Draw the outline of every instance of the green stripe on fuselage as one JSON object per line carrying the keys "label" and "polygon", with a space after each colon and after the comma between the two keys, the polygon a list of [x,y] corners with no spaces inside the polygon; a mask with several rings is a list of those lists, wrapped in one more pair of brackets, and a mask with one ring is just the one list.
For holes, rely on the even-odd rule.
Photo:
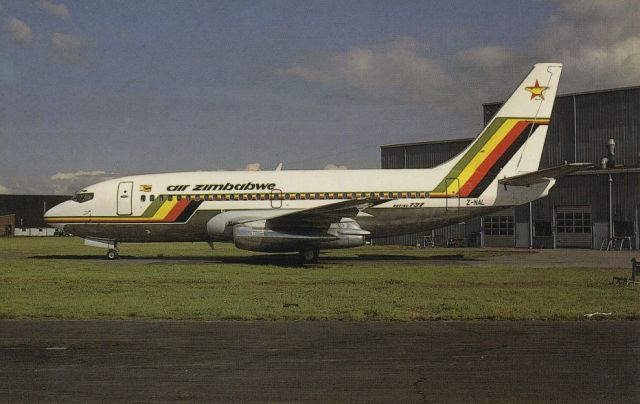
{"label": "green stripe on fuselage", "polygon": [[446,179],[452,179],[457,178],[474,157],[479,153],[489,140],[503,124],[508,118],[504,118],[500,117],[495,119],[483,132],[475,143],[445,177],[432,192],[446,192],[447,183]]}
{"label": "green stripe on fuselage", "polygon": [[152,217],[158,210],[163,203],[164,202],[159,199],[161,198],[156,198],[149,206],[144,212],[141,217],[146,217],[144,218]]}

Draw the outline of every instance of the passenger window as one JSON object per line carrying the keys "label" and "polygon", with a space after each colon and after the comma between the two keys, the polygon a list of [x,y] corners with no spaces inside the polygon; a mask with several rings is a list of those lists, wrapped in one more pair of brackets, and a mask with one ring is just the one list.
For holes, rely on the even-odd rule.
{"label": "passenger window", "polygon": [[146,197],[145,195],[141,195],[140,200],[142,201],[140,202],[144,202],[146,201]]}
{"label": "passenger window", "polygon": [[164,196],[163,195],[159,195],[159,197],[158,197],[160,201],[163,201],[164,200]]}
{"label": "passenger window", "polygon": [[150,195],[149,199],[152,203],[155,199],[155,196],[154,195]]}
{"label": "passenger window", "polygon": [[168,195],[167,199],[169,200],[167,201],[172,201],[173,199],[173,195]]}

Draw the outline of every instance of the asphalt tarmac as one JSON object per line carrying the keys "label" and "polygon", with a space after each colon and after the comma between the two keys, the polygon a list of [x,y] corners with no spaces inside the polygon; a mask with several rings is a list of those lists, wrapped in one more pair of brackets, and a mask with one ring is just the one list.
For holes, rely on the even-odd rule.
{"label": "asphalt tarmac", "polygon": [[0,321],[0,400],[6,402],[128,401],[305,402],[640,402],[640,321],[531,322],[384,322],[362,323],[328,322],[220,322],[160,321],[6,321]]}

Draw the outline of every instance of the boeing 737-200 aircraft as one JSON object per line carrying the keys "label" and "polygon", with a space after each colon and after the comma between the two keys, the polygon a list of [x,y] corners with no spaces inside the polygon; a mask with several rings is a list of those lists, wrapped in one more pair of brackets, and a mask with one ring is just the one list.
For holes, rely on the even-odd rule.
{"label": "boeing 737-200 aircraft", "polygon": [[308,170],[241,172],[189,172],[137,175],[105,181],[82,189],[73,198],[47,211],[44,219],[51,225],[85,239],[86,244],[108,248],[107,259],[118,258],[118,242],[205,242],[232,241],[237,248],[265,252],[299,252],[304,262],[316,262],[320,250],[361,246],[367,238],[426,231],[529,202],[547,195],[557,177],[583,168],[584,164],[568,164],[538,171],[562,67],[560,63],[540,63],[535,66],[495,116],[468,147],[449,161],[430,169],[358,170],[333,171],[323,170]]}

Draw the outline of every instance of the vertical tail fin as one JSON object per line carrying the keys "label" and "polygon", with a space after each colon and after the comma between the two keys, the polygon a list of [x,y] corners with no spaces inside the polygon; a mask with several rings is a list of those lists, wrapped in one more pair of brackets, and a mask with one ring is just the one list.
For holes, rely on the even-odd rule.
{"label": "vertical tail fin", "polygon": [[476,139],[452,161],[452,166],[445,177],[430,194],[432,198],[457,196],[462,197],[478,197],[496,178],[503,168],[520,150],[517,170],[526,172],[537,170],[556,94],[562,67],[561,63],[539,63],[534,67]]}

